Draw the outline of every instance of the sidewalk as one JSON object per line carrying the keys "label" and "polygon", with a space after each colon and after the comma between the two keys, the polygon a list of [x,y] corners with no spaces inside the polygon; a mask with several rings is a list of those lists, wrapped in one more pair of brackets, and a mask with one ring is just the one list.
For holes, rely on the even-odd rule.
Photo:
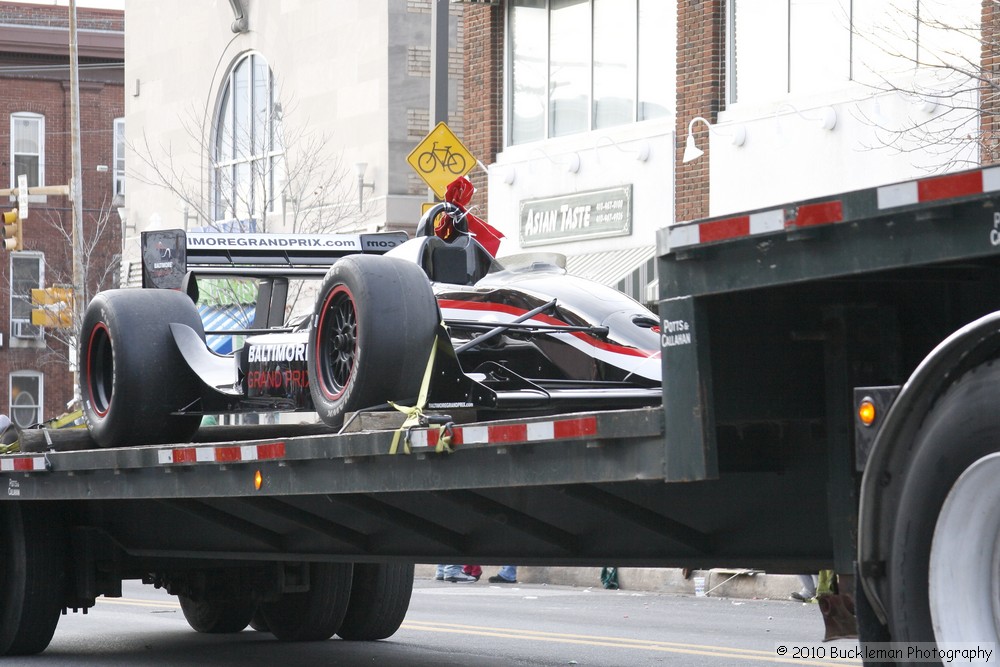
{"label": "sidewalk", "polygon": [[[796,575],[776,575],[753,570],[725,569],[694,570],[686,580],[681,569],[671,568],[618,568],[619,590],[645,591],[663,593],[695,595],[695,583],[697,578],[704,577],[704,589],[708,596],[747,599],[762,598],[788,600],[790,594],[801,587],[799,579]],[[518,566],[518,582],[525,583],[601,588],[601,568],[571,567],[540,567]],[[416,578],[433,579],[435,575],[435,565],[417,564]],[[480,583],[485,583],[486,578],[495,574],[498,566],[483,566],[483,578]]]}

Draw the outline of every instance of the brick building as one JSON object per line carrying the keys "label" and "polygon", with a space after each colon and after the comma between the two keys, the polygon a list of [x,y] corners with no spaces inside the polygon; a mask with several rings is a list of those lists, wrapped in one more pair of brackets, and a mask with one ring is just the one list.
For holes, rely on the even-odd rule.
{"label": "brick building", "polygon": [[[569,270],[606,281],[650,303],[656,290],[651,268],[655,231],[674,222],[719,215],[962,168],[996,160],[994,71],[996,58],[995,4],[964,0],[875,0],[861,4],[844,0],[743,2],[738,0],[465,0],[465,140],[490,173],[474,175],[491,222],[513,240],[515,249],[552,250],[566,254]],[[598,235],[582,233],[571,225],[553,234],[539,235],[534,211],[590,205],[607,196],[627,199],[628,225],[600,227]],[[981,64],[982,83],[962,73],[965,62]]]}
{"label": "brick building", "polygon": [[[69,55],[69,15],[66,7],[0,2],[0,188],[16,187],[17,174],[26,173],[30,186],[70,184],[72,159],[72,131]],[[0,300],[0,316],[7,325],[0,328],[0,372],[5,380],[0,386],[1,409],[22,427],[64,413],[75,392],[70,367],[71,352],[64,332],[30,325],[30,289],[72,283],[71,200],[63,195],[32,195],[29,199],[29,218],[23,222],[24,250],[5,253],[0,269],[8,297]],[[121,222],[115,209],[116,195],[124,192],[124,169],[122,147],[115,138],[121,136],[124,111],[124,14],[120,10],[77,9],[84,249],[82,255],[89,291],[116,286],[121,243]]]}

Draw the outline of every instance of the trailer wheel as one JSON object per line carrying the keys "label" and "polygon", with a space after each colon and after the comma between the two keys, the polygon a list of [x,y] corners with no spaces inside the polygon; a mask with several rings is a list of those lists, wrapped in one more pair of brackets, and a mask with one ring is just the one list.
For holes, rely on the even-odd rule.
{"label": "trailer wheel", "polygon": [[949,492],[937,521],[930,553],[929,604],[938,642],[972,641],[969,637],[982,637],[984,641],[1000,641],[997,624],[1000,620],[1000,588],[1000,572],[996,571],[1000,553],[997,548],[1000,540],[1000,487],[997,483],[1000,473],[1000,453],[993,453],[978,459],[963,472]]}
{"label": "trailer wheel", "polygon": [[182,611],[191,628],[200,633],[219,634],[239,633],[248,626],[255,612],[255,608],[252,602],[244,599],[226,600],[195,600],[183,595],[178,595]]}
{"label": "trailer wheel", "polygon": [[1000,642],[1000,501],[1000,453],[1000,411],[996,407],[996,389],[1000,380],[1000,363],[989,362],[970,371],[956,381],[929,412],[913,443],[896,512],[888,569],[890,633],[894,642]]}
{"label": "trailer wheel", "polygon": [[301,593],[285,593],[278,601],[262,603],[260,608],[269,631],[282,641],[320,641],[328,639],[336,633],[342,622],[349,603],[353,569],[351,563],[311,563],[310,568],[310,589]]}
{"label": "trailer wheel", "polygon": [[315,409],[326,424],[339,427],[347,412],[376,405],[383,405],[389,400],[414,399],[418,393],[439,320],[437,304],[426,275],[419,266],[396,258],[358,255],[339,260],[325,276],[314,314],[307,354],[311,394]]}
{"label": "trailer wheel", "polygon": [[411,599],[414,577],[414,565],[410,563],[355,563],[350,600],[346,615],[337,633],[342,639],[367,641],[384,639],[394,634],[404,620]]}
{"label": "trailer wheel", "polygon": [[54,513],[34,505],[8,502],[0,506],[0,553],[3,565],[0,569],[0,655],[26,655],[39,653],[47,647],[51,640],[58,622],[62,606],[65,577],[65,545],[60,523]]}
{"label": "trailer wheel", "polygon": [[153,289],[108,290],[98,294],[88,306],[81,331],[80,368],[80,388],[91,436],[100,446],[107,447],[129,444],[157,444],[190,440],[200,424],[199,416],[171,414],[188,406],[200,396],[200,381],[183,359],[174,342],[169,326],[173,322],[189,325],[204,339],[203,326],[195,306],[186,295],[169,290]]}

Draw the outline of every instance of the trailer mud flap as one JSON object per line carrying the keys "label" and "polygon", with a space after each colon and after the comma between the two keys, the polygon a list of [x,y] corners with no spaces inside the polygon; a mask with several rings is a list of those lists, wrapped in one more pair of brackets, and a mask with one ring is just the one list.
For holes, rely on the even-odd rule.
{"label": "trailer mud flap", "polygon": [[659,303],[665,420],[664,480],[669,481],[694,481],[718,478],[718,468],[714,416],[711,399],[712,386],[706,309],[691,296],[663,300]]}
{"label": "trailer mud flap", "polygon": [[824,641],[847,638],[858,638],[858,632],[853,595],[848,594],[831,594],[818,597],[817,602],[823,618],[825,628]]}

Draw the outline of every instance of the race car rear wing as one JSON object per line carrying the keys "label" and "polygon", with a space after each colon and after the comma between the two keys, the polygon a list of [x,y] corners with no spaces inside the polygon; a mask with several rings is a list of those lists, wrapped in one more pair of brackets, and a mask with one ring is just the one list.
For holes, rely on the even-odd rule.
{"label": "race car rear wing", "polygon": [[347,255],[362,253],[384,253],[406,241],[408,237],[405,232],[358,234],[277,234],[186,232],[182,230],[142,232],[142,286],[147,287],[181,289],[187,273],[199,275],[253,277],[285,277],[318,278],[323,276],[334,262]]}

